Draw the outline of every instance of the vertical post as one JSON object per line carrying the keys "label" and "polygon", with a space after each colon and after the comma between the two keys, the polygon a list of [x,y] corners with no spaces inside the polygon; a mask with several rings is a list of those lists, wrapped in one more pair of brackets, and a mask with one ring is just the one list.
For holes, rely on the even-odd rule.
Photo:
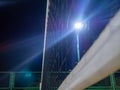
{"label": "vertical post", "polygon": [[45,58],[45,53],[46,45],[47,31],[47,27],[48,19],[49,5],[50,4],[49,0],[45,0],[47,1],[46,8],[46,13],[45,22],[45,26],[44,39],[43,52],[42,66],[41,76],[41,80],[40,84],[41,82],[40,86],[40,90],[42,90],[43,86],[42,88],[43,83],[44,69],[45,60],[44,62]]}
{"label": "vertical post", "polygon": [[111,85],[113,90],[116,90],[115,85],[116,85],[115,80],[114,74],[111,74],[110,77]]}
{"label": "vertical post", "polygon": [[80,60],[80,54],[79,41],[79,34],[77,32],[77,51],[78,63]]}
{"label": "vertical post", "polygon": [[14,77],[14,72],[10,72],[10,80],[9,87],[10,85],[10,90],[13,90],[14,85],[14,81],[15,75]]}

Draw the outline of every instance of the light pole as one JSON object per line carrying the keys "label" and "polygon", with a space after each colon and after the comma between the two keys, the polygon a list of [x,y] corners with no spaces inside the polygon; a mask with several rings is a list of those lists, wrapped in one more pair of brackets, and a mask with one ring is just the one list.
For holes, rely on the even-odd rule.
{"label": "light pole", "polygon": [[77,39],[77,55],[78,63],[80,60],[80,52],[79,39],[79,33],[82,29],[83,31],[84,24],[81,22],[76,22],[74,25],[74,30],[76,31]]}

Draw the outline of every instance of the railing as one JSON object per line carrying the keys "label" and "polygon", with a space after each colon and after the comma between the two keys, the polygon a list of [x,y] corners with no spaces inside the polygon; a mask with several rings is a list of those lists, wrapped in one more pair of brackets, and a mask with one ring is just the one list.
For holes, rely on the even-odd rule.
{"label": "railing", "polygon": [[[39,90],[39,88],[41,72],[0,72],[0,90]],[[115,74],[112,74],[112,77],[110,76],[94,85],[86,89],[87,90],[114,90],[115,87],[115,90],[120,90],[120,72],[116,72]],[[48,90],[57,90],[59,86],[69,73],[70,72],[50,72],[50,87],[52,87]],[[114,89],[113,87],[114,84]]]}
{"label": "railing", "polygon": [[0,72],[0,90],[39,90],[40,79],[41,73],[42,72]]}
{"label": "railing", "polygon": [[103,80],[102,80],[94,85],[86,89],[87,90],[120,90],[120,72],[116,72],[116,73],[111,75]]}

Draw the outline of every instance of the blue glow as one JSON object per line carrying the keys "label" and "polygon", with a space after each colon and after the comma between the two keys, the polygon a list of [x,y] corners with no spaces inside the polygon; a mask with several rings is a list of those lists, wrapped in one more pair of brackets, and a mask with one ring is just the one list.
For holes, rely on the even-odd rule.
{"label": "blue glow", "polygon": [[[90,19],[93,18],[95,15],[99,14],[101,11],[103,11],[108,8],[114,3],[114,0],[113,1],[110,1],[110,3],[107,2],[107,0],[105,0],[104,2],[103,1],[101,5],[99,5],[99,7],[95,9],[93,12],[91,12],[91,14],[85,19],[85,21],[88,21]],[[108,1],[109,1],[109,0]]]}
{"label": "blue glow", "polygon": [[[82,6],[80,6],[81,8],[78,19],[76,20],[81,19],[84,17],[84,14],[88,7],[91,0],[83,0]],[[81,1],[80,2],[81,4]],[[79,11],[79,8],[78,9]]]}
{"label": "blue glow", "polygon": [[32,77],[32,74],[29,72],[25,74],[25,77],[29,78]]}

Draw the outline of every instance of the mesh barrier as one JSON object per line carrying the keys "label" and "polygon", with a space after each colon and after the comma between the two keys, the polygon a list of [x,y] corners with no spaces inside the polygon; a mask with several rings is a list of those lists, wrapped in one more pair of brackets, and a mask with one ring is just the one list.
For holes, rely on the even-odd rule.
{"label": "mesh barrier", "polygon": [[67,76],[69,73],[70,72],[52,72],[50,75],[50,85],[51,89],[49,90],[55,90],[59,87],[62,82]]}
{"label": "mesh barrier", "polygon": [[[68,7],[70,0],[50,0],[49,12],[48,24],[47,34],[46,43],[46,48],[44,64],[43,79],[42,86],[42,90],[49,90],[54,88],[54,89],[58,88],[58,87],[62,81],[63,81],[66,76],[63,76],[65,75],[58,72],[66,72],[68,71],[70,66],[70,62],[68,60],[68,56],[70,53],[70,47],[68,44],[69,44],[70,40],[69,39],[65,39],[63,40],[65,33],[66,32],[65,29],[67,30],[67,17],[68,19],[67,13],[69,6]],[[57,72],[55,73],[49,73],[51,72]],[[67,46],[65,47],[66,44]],[[64,18],[63,16],[64,14]]]}
{"label": "mesh barrier", "polygon": [[[73,33],[73,30],[70,29],[73,28],[71,24],[73,24],[75,18],[79,16],[84,6],[82,5],[86,3],[85,0],[49,0],[50,2],[49,10],[48,15],[47,29],[46,46],[45,58],[44,63],[43,77],[42,88],[43,86],[42,90],[57,90],[57,89],[68,74],[74,67],[77,63],[78,62],[77,58],[77,54],[76,52],[77,48],[76,47],[76,33]],[[87,28],[84,30],[85,31],[78,35],[81,37],[79,37],[80,41],[77,45],[80,45],[80,50],[79,48],[80,54],[80,58],[82,57],[94,42],[98,37],[111,18],[112,18],[119,8],[118,1],[111,2],[110,0],[106,0],[104,3],[104,5],[102,1],[99,1],[93,0],[89,7],[84,14],[84,17],[89,17],[89,15],[95,18],[90,19],[88,22],[90,21],[90,25],[86,24]],[[111,78],[109,77],[101,81],[94,85],[92,86],[95,87],[95,88],[100,86],[101,89],[99,90],[105,89],[109,90],[112,89],[111,82]],[[98,8],[99,13],[96,13],[97,16],[91,15],[90,12],[95,11],[96,8]],[[111,4],[103,10],[103,8],[100,9],[100,6],[96,4],[100,3],[100,5],[104,6],[109,3]],[[116,5],[115,9],[111,7],[115,6]],[[113,11],[113,12],[110,11],[114,10]],[[61,73],[64,72],[66,73]]]}

